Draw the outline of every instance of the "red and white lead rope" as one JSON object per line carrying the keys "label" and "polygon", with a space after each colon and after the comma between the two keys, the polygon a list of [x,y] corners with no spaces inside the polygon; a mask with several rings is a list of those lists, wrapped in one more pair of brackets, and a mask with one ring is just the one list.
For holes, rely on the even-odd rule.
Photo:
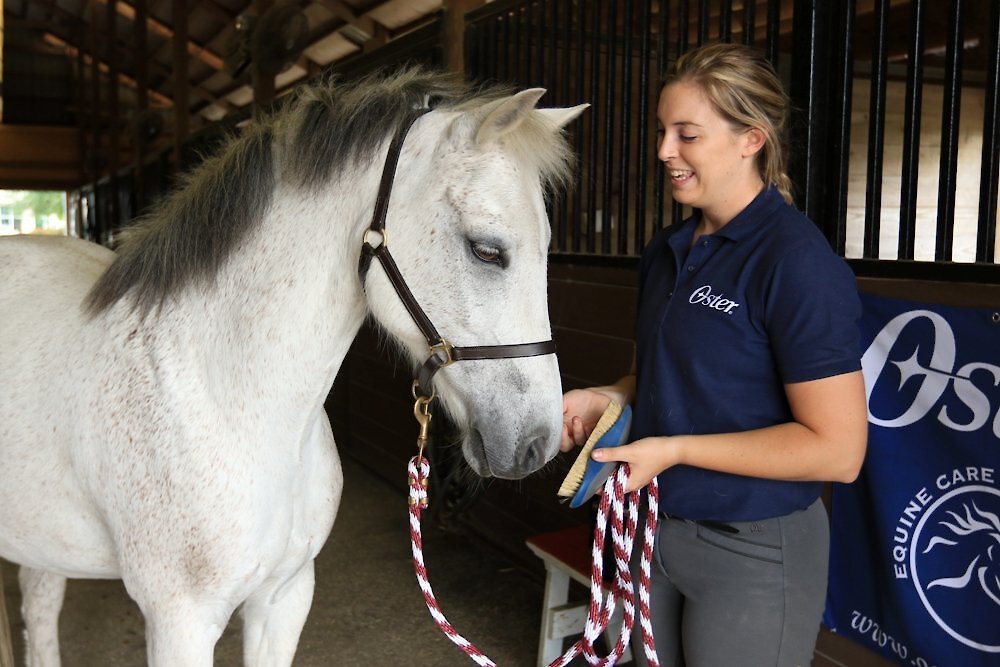
{"label": "red and white lead rope", "polygon": [[[616,664],[626,649],[634,626],[636,605],[638,609],[644,652],[651,667],[659,667],[650,623],[649,604],[650,569],[658,514],[658,485],[655,477],[648,487],[648,504],[640,563],[640,578],[637,604],[629,566],[639,515],[639,491],[627,494],[628,512],[625,512],[628,465],[622,464],[607,480],[598,510],[592,550],[591,595],[583,636],[559,658],[552,662],[548,667],[566,667],[575,656],[582,654],[589,664],[604,667]],[[422,553],[421,512],[428,504],[428,482],[430,466],[426,458],[418,455],[410,460],[408,467],[411,544],[416,575],[430,613],[445,635],[479,665],[497,667],[495,663],[454,629],[442,613],[430,585]],[[616,642],[606,657],[597,655],[593,644],[606,629],[619,599],[623,608],[623,623]],[[613,550],[617,570],[614,582],[606,592],[603,585],[603,549],[609,516],[611,521]]]}

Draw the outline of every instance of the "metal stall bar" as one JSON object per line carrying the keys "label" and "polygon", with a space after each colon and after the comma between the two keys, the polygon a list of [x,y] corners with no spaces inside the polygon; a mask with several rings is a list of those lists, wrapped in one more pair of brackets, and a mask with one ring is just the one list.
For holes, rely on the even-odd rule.
{"label": "metal stall bar", "polygon": [[719,29],[719,40],[727,43],[732,41],[732,0],[720,0]]}
{"label": "metal stall bar", "polygon": [[600,3],[594,1],[592,10],[590,61],[590,84],[589,95],[593,102],[592,108],[594,112],[590,120],[590,143],[588,153],[588,166],[589,172],[587,180],[588,184],[587,211],[587,251],[592,253],[596,251],[597,180],[596,175],[596,168],[600,135],[600,120],[601,105],[597,103],[596,93],[599,89],[600,31],[601,22]]}
{"label": "metal stall bar", "polygon": [[742,17],[743,31],[742,43],[745,45],[751,45],[754,43],[755,27],[755,20],[756,0],[743,0],[743,13]]}
{"label": "metal stall bar", "polygon": [[678,0],[678,18],[677,29],[676,54],[678,57],[688,50],[689,43],[688,36],[688,29],[690,18],[690,0]]}
{"label": "metal stall bar", "polygon": [[[689,0],[679,0],[678,11],[676,50],[676,54],[678,58],[688,50]],[[671,225],[683,219],[683,206],[675,200],[671,199]]]}
{"label": "metal stall bar", "polygon": [[935,254],[935,261],[951,261],[953,253],[955,214],[956,181],[960,117],[964,20],[962,0],[951,0],[946,48],[946,61],[941,133],[941,150],[939,170],[938,203]]}
{"label": "metal stall bar", "polygon": [[1000,92],[1000,3],[993,2],[990,16],[989,31],[990,38],[985,86],[986,97],[983,124],[983,144],[979,204],[976,258],[977,262],[995,262],[998,191],[998,176],[1000,176],[1000,100],[998,96]]}
{"label": "metal stall bar", "polygon": [[601,252],[606,255],[611,254],[613,195],[613,164],[614,142],[610,140],[614,133],[615,99],[616,81],[613,75],[617,50],[617,28],[616,24],[617,6],[616,0],[608,0],[608,6],[606,30],[602,31],[598,23],[596,33],[605,32],[607,40],[604,59],[605,65],[604,126],[603,130],[604,144],[602,171],[601,234]]}
{"label": "metal stall bar", "polygon": [[511,36],[508,45],[508,57],[511,61],[510,70],[511,72],[510,81],[515,82],[523,81],[522,64],[524,60],[521,53],[521,25],[522,5],[516,5],[510,11],[508,19],[511,27]]}
{"label": "metal stall bar", "polygon": [[[628,238],[631,225],[629,216],[630,188],[632,115],[634,102],[640,109],[645,107],[645,90],[635,97],[632,85],[632,62],[633,2],[626,0],[623,19],[622,54],[621,76],[622,86],[619,106],[621,117],[619,168],[618,225],[617,244],[617,254],[627,254],[629,246]],[[640,146],[644,144],[644,127],[640,126],[638,141]],[[635,235],[639,233],[639,224],[635,224]]]}
{"label": "metal stall bar", "polygon": [[875,25],[872,47],[872,67],[870,81],[868,147],[863,242],[862,258],[878,259],[879,253],[885,136],[886,94],[887,82],[888,28],[889,0],[878,0],[875,9]]}
{"label": "metal stall bar", "polygon": [[[655,75],[657,81],[661,82],[666,72],[668,57],[668,40],[669,28],[670,0],[660,0],[659,29],[657,37],[657,67]],[[663,163],[657,158],[654,169],[653,200],[654,232],[664,226],[664,212],[665,204],[664,200],[665,188],[664,178],[665,168]]]}
{"label": "metal stall bar", "polygon": [[697,33],[697,45],[702,45],[708,42],[709,36],[709,25],[710,21],[709,0],[699,0],[698,32]]}
{"label": "metal stall bar", "polygon": [[778,51],[780,32],[780,10],[781,8],[779,0],[768,0],[767,9],[766,34],[766,46],[765,51],[767,59],[777,68],[778,66]]}
{"label": "metal stall bar", "polygon": [[536,54],[537,42],[536,35],[542,35],[541,28],[536,21],[535,12],[541,6],[536,1],[526,5],[521,12],[522,26],[522,34],[524,35],[525,67],[526,72],[521,81],[533,86],[540,84],[540,76],[536,69],[540,57]]}
{"label": "metal stall bar", "polygon": [[652,139],[649,135],[649,121],[650,95],[655,93],[650,85],[649,68],[652,52],[650,30],[645,27],[652,25],[652,0],[644,0],[640,22],[641,32],[639,53],[638,91],[638,111],[637,128],[638,136],[636,161],[637,167],[635,230],[632,253],[637,255],[641,254],[647,236],[646,211],[649,172],[647,168],[649,143]]}
{"label": "metal stall bar", "polygon": [[856,0],[844,0],[843,11],[838,17],[830,17],[837,22],[834,33],[839,36],[832,67],[836,69],[833,79],[834,90],[832,96],[837,107],[834,114],[831,142],[832,164],[830,174],[834,177],[831,184],[829,215],[830,223],[827,229],[828,237],[837,253],[844,256],[846,246],[847,199],[849,176],[851,124],[853,99],[855,23],[856,17]]}
{"label": "metal stall bar", "polygon": [[[585,40],[586,36],[585,25],[585,15],[581,10],[577,15],[576,45],[573,51],[576,55],[576,79],[578,87],[578,97],[584,100],[585,76]],[[574,192],[574,210],[576,218],[572,226],[573,232],[573,239],[572,248],[573,252],[579,252],[581,248],[581,216],[584,209],[583,194],[584,189],[583,176],[581,182]],[[576,146],[579,156],[583,154],[584,123],[576,134],[579,138]],[[592,105],[588,111],[586,121],[594,124],[597,111],[596,107]],[[592,219],[592,215],[588,217],[588,222]]]}
{"label": "metal stall bar", "polygon": [[802,150],[792,152],[788,173],[796,187],[795,195],[797,203],[807,216],[826,231],[827,225],[824,195],[828,180],[825,157],[829,122],[829,88],[827,84],[831,60],[829,29],[825,28],[831,24],[832,9],[828,3],[815,3],[810,0],[795,0],[793,12],[794,53],[790,91],[793,109],[792,131],[798,138],[794,145],[802,145]]}
{"label": "metal stall bar", "polygon": [[[551,10],[551,17],[547,21],[553,36],[548,43],[548,54],[546,74],[547,81],[552,87],[553,105],[564,106],[568,105],[568,72],[559,77],[559,53],[563,54],[562,63],[568,63],[567,44],[566,36],[568,32],[569,16],[560,14],[561,2],[552,2],[547,4]],[[554,198],[551,204],[550,218],[553,228],[552,249],[562,250],[566,235],[568,215],[566,209],[565,192],[563,197]],[[560,51],[560,37],[562,41],[562,50]]]}
{"label": "metal stall bar", "polygon": [[907,64],[905,109],[904,116],[907,120],[904,129],[901,199],[900,204],[899,237],[897,258],[909,260],[914,259],[916,219],[916,205],[919,165],[919,156],[924,52],[924,35],[923,30],[925,10],[925,0],[912,0],[910,6],[911,30]]}

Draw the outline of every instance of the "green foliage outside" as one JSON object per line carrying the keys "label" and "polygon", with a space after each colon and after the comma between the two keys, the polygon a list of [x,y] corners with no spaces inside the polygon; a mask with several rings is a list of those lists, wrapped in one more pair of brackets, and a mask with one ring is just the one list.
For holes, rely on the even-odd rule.
{"label": "green foliage outside", "polygon": [[46,233],[65,233],[66,223],[65,193],[58,191],[28,191],[0,190],[0,234],[33,232]]}
{"label": "green foliage outside", "polygon": [[65,197],[64,193],[56,191],[26,191],[24,197],[21,201],[25,209],[31,208],[37,217],[47,217],[51,214],[54,214],[61,218],[65,218]]}

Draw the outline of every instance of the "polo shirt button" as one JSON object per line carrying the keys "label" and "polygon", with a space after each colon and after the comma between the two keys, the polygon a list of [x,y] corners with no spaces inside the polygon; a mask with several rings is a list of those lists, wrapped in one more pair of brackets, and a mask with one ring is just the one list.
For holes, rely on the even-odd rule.
{"label": "polo shirt button", "polygon": [[706,239],[702,241],[702,245],[704,246],[708,246],[710,243],[710,241]]}
{"label": "polo shirt button", "polygon": [[688,265],[687,268],[688,271],[691,272],[695,270],[695,269],[694,265]]}

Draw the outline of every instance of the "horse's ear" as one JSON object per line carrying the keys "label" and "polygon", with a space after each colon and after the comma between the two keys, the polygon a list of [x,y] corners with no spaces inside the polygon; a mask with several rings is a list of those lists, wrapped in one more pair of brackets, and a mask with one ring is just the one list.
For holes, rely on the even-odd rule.
{"label": "horse's ear", "polygon": [[538,109],[537,112],[542,114],[555,124],[555,126],[561,128],[566,126],[590,106],[589,102],[572,107],[564,108],[552,108]]}
{"label": "horse's ear", "polygon": [[532,88],[520,92],[503,100],[490,112],[482,122],[476,134],[476,142],[483,146],[491,144],[499,138],[517,128],[524,119],[534,108],[536,104],[546,90],[541,88]]}

